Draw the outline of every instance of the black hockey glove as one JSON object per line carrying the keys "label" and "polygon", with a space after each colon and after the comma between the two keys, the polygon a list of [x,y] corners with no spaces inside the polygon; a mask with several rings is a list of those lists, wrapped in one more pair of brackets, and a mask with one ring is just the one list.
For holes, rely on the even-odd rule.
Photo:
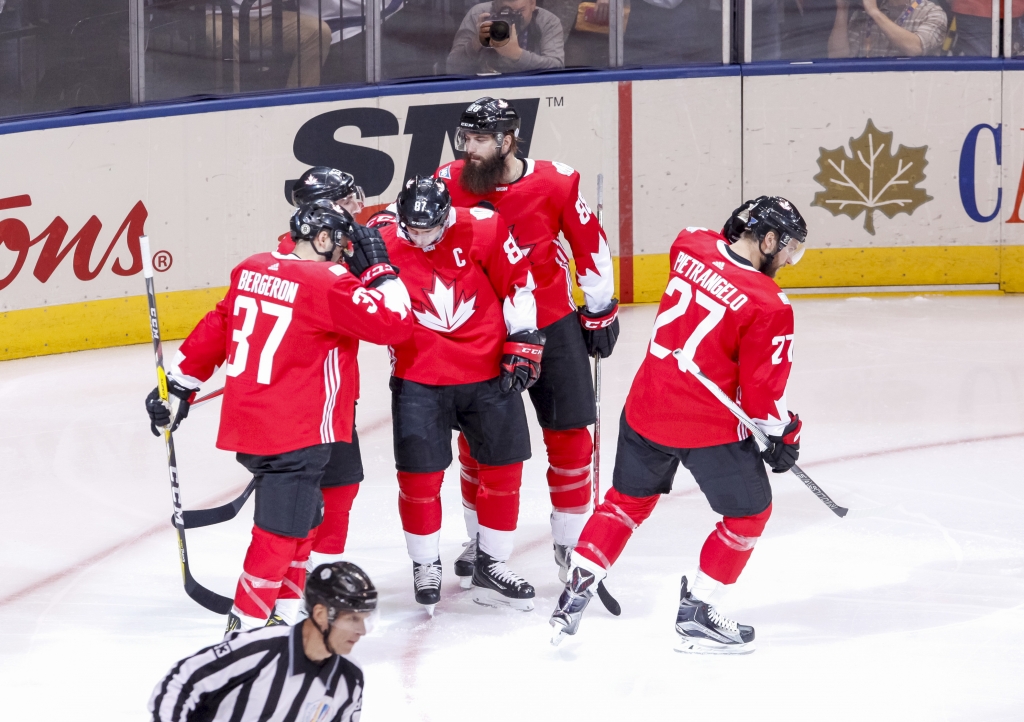
{"label": "black hockey glove", "polygon": [[772,469],[774,473],[783,473],[789,471],[795,464],[799,457],[800,439],[802,428],[802,423],[797,415],[789,412],[790,422],[784,429],[781,436],[769,436],[770,445],[762,452],[762,458]]}
{"label": "black hockey glove", "polygon": [[529,388],[538,380],[540,373],[540,364],[546,338],[542,332],[536,330],[520,332],[509,336],[504,345],[501,363],[499,386],[502,392],[521,392]]}
{"label": "black hockey glove", "polygon": [[186,388],[169,377],[167,377],[168,394],[179,399],[178,409],[172,425],[170,409],[161,400],[158,387],[153,389],[147,397],[145,402],[151,425],[151,432],[156,436],[160,436],[161,432],[158,427],[163,428],[171,425],[171,432],[176,431],[182,420],[187,417],[191,403],[195,396],[196,390]]}
{"label": "black hockey glove", "polygon": [[583,331],[584,339],[588,355],[606,358],[610,356],[617,340],[619,333],[619,322],[617,317],[618,307],[618,299],[612,299],[612,305],[607,309],[598,313],[591,312],[584,306],[578,308],[578,315]]}
{"label": "black hockey glove", "polygon": [[397,278],[398,269],[391,265],[385,243],[379,231],[375,228],[356,225],[350,237],[351,243],[351,249],[346,261],[351,272],[358,277],[364,286],[373,287],[378,286],[386,280],[392,278]]}

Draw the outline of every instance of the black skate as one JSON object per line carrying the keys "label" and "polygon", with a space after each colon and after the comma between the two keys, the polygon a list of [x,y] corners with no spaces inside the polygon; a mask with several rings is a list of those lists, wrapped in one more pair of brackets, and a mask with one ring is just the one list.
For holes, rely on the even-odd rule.
{"label": "black skate", "polygon": [[571,564],[571,556],[572,548],[567,545],[561,545],[554,542],[554,556],[558,569],[558,574],[559,580],[563,583],[567,583],[568,579],[568,574]]}
{"label": "black skate", "polygon": [[241,631],[241,621],[239,617],[231,611],[227,617],[227,622],[224,637],[225,640],[229,639],[234,636],[234,634]]}
{"label": "black skate", "polygon": [[442,571],[440,558],[429,564],[420,564],[413,562],[415,601],[423,605],[428,614],[432,617],[435,605],[439,602]]}
{"label": "black skate", "polygon": [[553,628],[551,643],[557,646],[565,636],[575,635],[578,629],[583,614],[593,595],[592,587],[595,586],[595,575],[590,571],[577,567],[574,571],[572,581],[567,583],[559,598],[556,608],[551,617],[549,623]]}
{"label": "black skate", "polygon": [[713,606],[692,597],[687,590],[687,580],[684,575],[681,582],[680,601],[675,628],[681,639],[675,648],[679,652],[705,654],[748,654],[754,651],[754,639],[755,635],[753,627],[739,624],[721,615]]}
{"label": "black skate", "polygon": [[474,569],[477,552],[477,541],[474,539],[463,544],[464,550],[454,564],[455,574],[459,579],[460,585],[463,589],[467,589],[471,588]]}
{"label": "black skate", "polygon": [[531,611],[534,607],[535,589],[521,577],[509,569],[506,562],[495,560],[478,548],[472,581],[474,589],[474,601],[485,606],[505,606],[522,611]]}
{"label": "black skate", "polygon": [[279,614],[275,610],[270,616],[267,621],[265,626],[269,627],[274,626],[283,625],[287,626],[287,622],[285,622],[284,618]]}

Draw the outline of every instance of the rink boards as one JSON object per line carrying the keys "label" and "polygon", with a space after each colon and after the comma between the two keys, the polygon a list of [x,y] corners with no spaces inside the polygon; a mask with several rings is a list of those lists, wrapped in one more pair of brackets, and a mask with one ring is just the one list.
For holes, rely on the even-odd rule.
{"label": "rink boards", "polygon": [[1020,213],[1024,176],[1024,73],[996,70],[787,73],[726,67],[678,78],[638,71],[612,83],[528,78],[390,87],[385,95],[358,97],[350,90],[82,115],[36,129],[0,125],[0,156],[5,160],[0,195],[0,359],[142,342],[149,338],[138,235],[151,237],[162,324],[167,338],[182,337],[221,295],[231,267],[252,253],[273,248],[290,215],[284,184],[319,162],[353,171],[374,206],[394,199],[404,178],[454,158],[451,131],[464,104],[485,94],[508,96],[521,112],[530,156],[565,162],[581,172],[583,195],[595,208],[599,173],[603,176],[604,221],[616,264],[619,297],[626,302],[657,301],[668,273],[667,253],[676,234],[685,226],[717,227],[742,199],[764,192],[786,195],[808,218],[811,247],[800,266],[779,275],[783,287],[841,290],[846,287],[931,285],[1024,291],[1024,233]]}

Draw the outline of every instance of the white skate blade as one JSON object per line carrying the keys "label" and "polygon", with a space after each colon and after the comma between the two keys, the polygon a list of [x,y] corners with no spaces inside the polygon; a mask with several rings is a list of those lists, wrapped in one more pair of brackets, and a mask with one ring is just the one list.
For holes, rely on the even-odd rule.
{"label": "white skate blade", "polygon": [[553,630],[550,638],[550,642],[552,646],[559,646],[560,644],[567,635],[564,632],[564,628],[561,628],[559,624]]}
{"label": "white skate blade", "polygon": [[721,655],[745,655],[754,652],[756,648],[754,640],[746,644],[734,645],[727,645],[703,638],[693,637],[680,637],[674,648],[677,652],[692,654]]}
{"label": "white skate blade", "polygon": [[532,611],[534,608],[534,599],[514,599],[503,596],[497,591],[481,587],[474,587],[473,601],[481,605],[499,608],[503,607],[514,609],[518,611]]}
{"label": "white skate blade", "polygon": [[465,576],[463,577],[459,577],[459,584],[462,589],[468,589],[472,588],[472,576]]}
{"label": "white skate blade", "polygon": [[427,612],[428,616],[432,618],[434,617],[435,604],[426,604],[422,605],[423,609]]}

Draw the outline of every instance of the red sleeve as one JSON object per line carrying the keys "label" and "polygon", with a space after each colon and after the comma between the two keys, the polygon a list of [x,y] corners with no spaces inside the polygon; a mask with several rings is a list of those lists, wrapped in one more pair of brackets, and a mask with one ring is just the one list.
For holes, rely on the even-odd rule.
{"label": "red sleeve", "polygon": [[537,329],[537,308],[533,293],[536,286],[531,270],[532,264],[519,247],[501,216],[495,212],[480,208],[475,208],[470,211],[474,216],[487,218],[487,224],[479,224],[486,227],[488,253],[484,255],[483,269],[488,277],[499,299],[503,300],[503,314],[508,334]]}
{"label": "red sleeve", "polygon": [[613,266],[606,237],[594,213],[590,209],[579,188],[580,178],[579,172],[573,171],[568,185],[569,189],[563,201],[561,212],[561,231],[571,248],[576,268],[576,280],[584,294],[588,309],[594,312],[603,311],[609,307],[614,294],[614,281]]}
{"label": "red sleeve", "polygon": [[766,434],[779,435],[788,422],[786,388],[792,364],[794,324],[792,309],[788,304],[778,308],[766,310],[757,315],[753,323],[741,337],[739,351],[739,383],[741,390],[741,404],[747,413]]}
{"label": "red sleeve", "polygon": [[231,300],[233,296],[232,290],[237,287],[238,269],[232,272],[228,294],[198,323],[179,348],[167,370],[172,378],[186,387],[197,388],[212,376],[218,367],[224,363],[227,354],[230,308]]}
{"label": "red sleeve", "polygon": [[334,328],[337,332],[372,343],[383,345],[392,345],[400,343],[411,336],[413,329],[413,319],[408,292],[400,279],[389,279],[376,288],[366,288],[348,271],[339,266],[330,270],[339,276],[329,290],[327,301]]}

